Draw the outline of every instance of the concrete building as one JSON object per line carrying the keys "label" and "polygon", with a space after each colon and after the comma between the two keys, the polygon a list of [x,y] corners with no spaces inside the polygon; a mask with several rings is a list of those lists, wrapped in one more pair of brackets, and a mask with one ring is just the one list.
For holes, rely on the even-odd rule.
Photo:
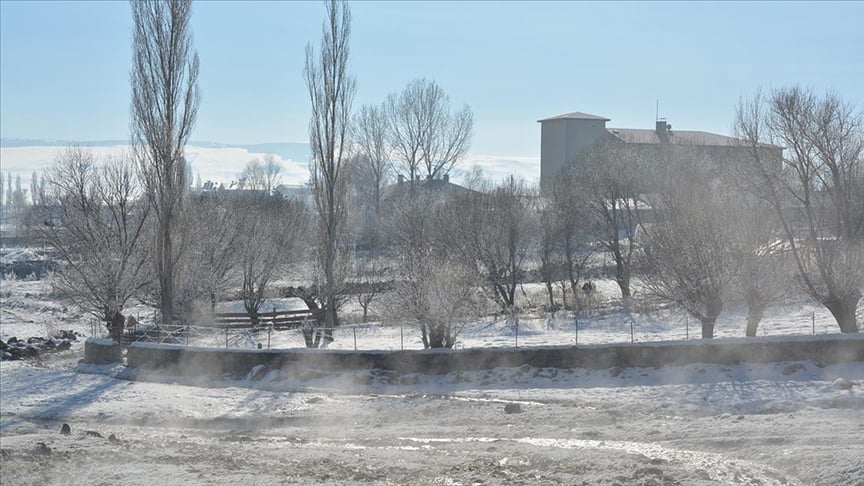
{"label": "concrete building", "polygon": [[[655,156],[659,160],[673,152],[686,150],[703,156],[717,163],[722,163],[730,158],[746,156],[745,150],[735,138],[702,131],[672,130],[672,126],[664,119],[657,120],[654,129],[607,128],[606,124],[611,119],[599,116],[578,112],[574,112],[538,120],[541,125],[541,184],[545,184],[554,179],[565,165],[573,164],[578,168],[579,160],[587,151],[601,143],[620,143],[628,150],[641,151],[642,155]],[[766,156],[775,157],[780,164],[783,148],[773,146],[765,146]]]}

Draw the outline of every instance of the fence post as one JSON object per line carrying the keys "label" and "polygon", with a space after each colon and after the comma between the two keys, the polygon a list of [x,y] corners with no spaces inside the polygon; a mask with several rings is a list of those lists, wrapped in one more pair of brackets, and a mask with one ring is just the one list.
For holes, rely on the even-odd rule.
{"label": "fence post", "polygon": [[403,352],[404,350],[404,327],[402,326],[400,326],[400,347]]}
{"label": "fence post", "polygon": [[631,343],[633,343],[635,342],[634,335],[634,322],[632,318],[632,316],[630,322],[631,339]]}
{"label": "fence post", "polygon": [[228,347],[228,330],[229,329],[225,328],[225,340],[226,350]]}
{"label": "fence post", "polygon": [[575,320],[576,329],[576,333],[575,340],[576,344],[578,344],[579,326],[578,317],[576,317]]}
{"label": "fence post", "polygon": [[519,348],[518,347],[519,327],[519,322],[520,321],[516,320],[515,325],[515,347]]}
{"label": "fence post", "polygon": [[816,336],[815,335],[815,311],[811,313],[812,332],[812,335]]}
{"label": "fence post", "polygon": [[354,327],[353,330],[354,348],[355,351],[357,351],[357,340],[356,331],[356,327]]}
{"label": "fence post", "polygon": [[[270,350],[271,346],[271,335],[273,328],[273,324],[272,322],[268,329],[267,349]],[[275,321],[275,316],[274,319]]]}
{"label": "fence post", "polygon": [[689,316],[685,316],[685,340],[689,340]]}

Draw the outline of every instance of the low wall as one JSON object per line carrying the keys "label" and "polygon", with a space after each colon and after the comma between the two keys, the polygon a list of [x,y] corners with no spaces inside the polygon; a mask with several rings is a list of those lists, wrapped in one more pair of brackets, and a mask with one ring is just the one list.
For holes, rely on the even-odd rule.
{"label": "low wall", "polygon": [[[494,348],[447,350],[383,351],[314,350],[302,349],[272,350],[202,348],[163,344],[135,343],[127,348],[127,367],[148,370],[160,370],[186,376],[245,376],[252,367],[261,364],[293,374],[299,375],[310,370],[329,372],[372,369],[389,370],[402,374],[411,373],[443,374],[451,372],[523,366],[562,368],[660,367],[696,363],[733,364],[748,362],[769,362],[814,360],[825,364],[864,360],[864,335],[837,335],[811,337],[793,336],[778,338],[750,338],[649,343],[519,348]],[[97,352],[98,347],[85,347],[85,353]]]}
{"label": "low wall", "polygon": [[100,338],[88,338],[85,342],[85,353],[82,362],[90,364],[118,363],[122,361],[122,350],[121,346],[110,339]]}

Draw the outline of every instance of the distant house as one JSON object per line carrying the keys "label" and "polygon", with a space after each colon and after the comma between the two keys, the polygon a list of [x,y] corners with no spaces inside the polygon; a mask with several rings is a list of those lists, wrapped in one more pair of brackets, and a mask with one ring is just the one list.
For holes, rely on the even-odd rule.
{"label": "distant house", "polygon": [[281,184],[274,189],[274,193],[278,194],[287,199],[293,199],[299,201],[306,207],[311,209],[315,208],[315,202],[310,184],[297,184],[293,185]]}
{"label": "distant house", "polygon": [[[628,150],[652,153],[658,153],[662,150],[684,150],[695,151],[718,163],[737,157],[744,157],[746,148],[741,145],[739,140],[726,136],[702,131],[672,130],[672,126],[664,119],[656,121],[654,129],[607,128],[606,124],[610,119],[600,116],[577,112],[573,112],[539,120],[541,127],[541,184],[547,184],[557,176],[565,165],[573,164],[578,169],[580,159],[592,148],[602,143],[620,143]],[[782,155],[782,147],[765,145],[766,156],[776,158],[779,165]]]}
{"label": "distant house", "polygon": [[387,213],[394,207],[411,195],[412,191],[416,194],[425,196],[429,196],[436,200],[448,200],[461,196],[476,193],[477,191],[450,182],[449,175],[445,174],[440,178],[436,179],[430,178],[409,181],[400,175],[396,183],[386,187],[383,191],[381,198],[381,202],[382,212]]}

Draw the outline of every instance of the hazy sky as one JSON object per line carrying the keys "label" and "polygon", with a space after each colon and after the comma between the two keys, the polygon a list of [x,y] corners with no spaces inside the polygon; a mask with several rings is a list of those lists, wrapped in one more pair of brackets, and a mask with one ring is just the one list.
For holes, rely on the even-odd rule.
{"label": "hazy sky", "polygon": [[[611,117],[610,127],[653,128],[656,100],[660,99],[660,113],[676,128],[728,133],[734,107],[741,96],[749,96],[758,88],[798,83],[821,90],[831,88],[859,104],[864,98],[864,2],[670,3],[490,2],[352,2],[351,68],[357,80],[356,106],[383,101],[387,93],[400,91],[412,78],[432,78],[450,95],[453,105],[470,104],[475,116],[474,153],[520,156],[539,156],[539,119],[573,110]],[[129,5],[125,2],[22,2],[2,0],[0,4],[0,131],[1,137],[94,140],[127,139],[131,26]],[[197,1],[193,14],[194,43],[200,55],[202,101],[193,140],[233,143],[250,143],[307,140],[309,104],[302,74],[305,44],[318,41],[325,8],[321,2],[245,2]]]}

